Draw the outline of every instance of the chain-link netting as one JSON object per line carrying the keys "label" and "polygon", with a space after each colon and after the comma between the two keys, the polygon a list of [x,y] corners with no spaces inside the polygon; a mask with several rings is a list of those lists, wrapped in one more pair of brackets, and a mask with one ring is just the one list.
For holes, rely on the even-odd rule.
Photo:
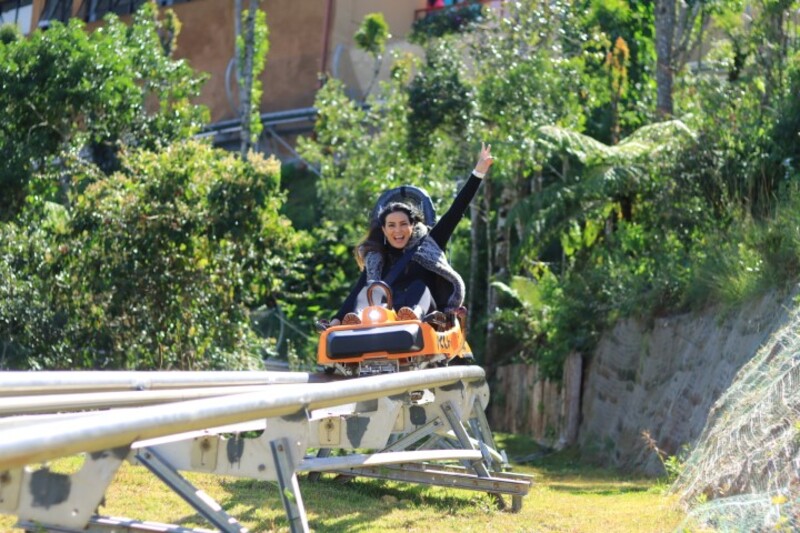
{"label": "chain-link netting", "polygon": [[775,333],[750,362],[742,368],[733,383],[712,408],[704,431],[686,462],[685,468],[673,487],[691,510],[685,526],[691,530],[698,527],[719,531],[800,531],[800,313],[795,313],[784,328]]}

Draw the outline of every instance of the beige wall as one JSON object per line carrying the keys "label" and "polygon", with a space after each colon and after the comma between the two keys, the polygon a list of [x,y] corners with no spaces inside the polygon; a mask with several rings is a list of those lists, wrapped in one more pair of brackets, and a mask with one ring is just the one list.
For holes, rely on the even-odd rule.
{"label": "beige wall", "polygon": [[[261,9],[265,11],[270,32],[270,47],[265,70],[261,78],[264,90],[260,110],[267,112],[312,106],[323,68],[328,74],[334,73],[345,82],[353,96],[360,97],[372,77],[373,59],[355,48],[353,37],[365,15],[374,12],[382,12],[390,27],[392,37],[379,79],[387,79],[391,64],[391,51],[403,50],[419,54],[420,50],[404,42],[413,22],[415,10],[424,8],[427,0],[261,0]],[[204,86],[199,101],[210,108],[212,122],[236,118],[226,91],[225,73],[234,51],[233,0],[193,0],[172,6],[183,25],[177,43],[176,56],[187,60],[194,69],[208,73],[210,77]],[[37,24],[46,0],[33,0],[33,28]],[[84,0],[73,0],[73,14],[77,12]],[[231,81],[231,95],[236,99],[236,83]],[[328,43],[323,41],[328,34]]]}
{"label": "beige wall", "polygon": [[[266,12],[270,45],[265,68],[261,78],[264,91],[260,109],[265,112],[311,106],[318,86],[318,74],[321,70],[325,14],[323,9],[324,3],[316,0],[262,0],[261,9]],[[212,110],[212,122],[236,117],[225,90],[225,73],[234,52],[234,29],[233,0],[194,0],[172,7],[183,24],[176,55],[187,60],[194,69],[210,73],[210,78],[205,85],[200,101]],[[232,96],[236,99],[236,83],[231,81]]]}
{"label": "beige wall", "polygon": [[415,10],[426,8],[427,0],[332,0],[335,5],[331,27],[331,32],[326,63],[326,72],[342,80],[348,88],[348,92],[354,97],[361,98],[373,76],[374,64],[373,58],[356,48],[353,37],[365,16],[370,13],[379,12],[383,14],[392,35],[388,45],[378,80],[387,80],[390,73],[392,53],[409,52],[420,56],[423,51],[418,47],[407,44],[406,38],[413,24]]}
{"label": "beige wall", "polygon": [[335,8],[334,23],[331,36],[334,42],[352,44],[352,38],[358,27],[365,16],[370,13],[381,12],[389,26],[393,41],[404,39],[410,29],[413,22],[415,10],[424,8],[428,3],[424,0],[334,0]]}
{"label": "beige wall", "polygon": [[[321,0],[261,0],[261,9],[266,12],[270,44],[266,66],[261,78],[264,91],[260,109],[265,112],[311,106],[318,86],[318,75],[322,67],[324,26],[326,1]],[[177,42],[176,57],[186,59],[194,69],[210,74],[198,102],[210,107],[212,123],[236,117],[226,93],[225,73],[234,50],[233,0],[193,0],[172,6],[183,26]],[[33,28],[36,26],[46,0],[34,0],[34,13]],[[73,14],[77,12],[84,0],[73,0]],[[231,88],[235,99],[236,85],[233,81]],[[89,24],[90,29],[97,24]]]}

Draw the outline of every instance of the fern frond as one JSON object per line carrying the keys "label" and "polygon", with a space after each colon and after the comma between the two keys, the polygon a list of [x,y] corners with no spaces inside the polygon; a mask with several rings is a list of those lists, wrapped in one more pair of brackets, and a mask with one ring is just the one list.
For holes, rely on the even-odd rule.
{"label": "fern frond", "polygon": [[538,137],[537,141],[543,146],[553,152],[558,153],[565,153],[573,156],[580,160],[583,164],[599,159],[603,159],[609,155],[609,147],[606,145],[586,135],[568,129],[555,126],[544,126],[537,129]]}

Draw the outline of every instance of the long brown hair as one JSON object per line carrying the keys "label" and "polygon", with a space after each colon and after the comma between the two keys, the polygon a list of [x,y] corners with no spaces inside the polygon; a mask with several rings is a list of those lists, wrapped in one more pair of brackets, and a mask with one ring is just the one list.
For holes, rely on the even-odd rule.
{"label": "long brown hair", "polygon": [[378,252],[385,256],[387,251],[387,247],[382,229],[385,224],[386,217],[390,214],[396,212],[402,212],[406,214],[412,227],[422,221],[422,217],[418,210],[413,206],[402,202],[392,202],[382,209],[377,217],[371,221],[369,230],[365,236],[356,246],[354,250],[355,258],[360,269],[364,268],[366,255],[371,252]]}

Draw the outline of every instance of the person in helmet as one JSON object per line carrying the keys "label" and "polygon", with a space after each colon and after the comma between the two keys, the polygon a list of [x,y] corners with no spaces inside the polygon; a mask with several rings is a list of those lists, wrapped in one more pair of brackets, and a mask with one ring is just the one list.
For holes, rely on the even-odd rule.
{"label": "person in helmet", "polygon": [[366,307],[366,288],[371,282],[383,280],[408,249],[419,244],[403,271],[391,282],[393,306],[400,320],[421,319],[439,310],[453,312],[463,307],[465,287],[462,277],[450,266],[444,252],[448,241],[480,186],[481,182],[494,161],[491,152],[491,145],[482,144],[477,162],[471,175],[445,214],[429,230],[416,206],[405,202],[391,202],[381,208],[364,239],[356,246],[355,255],[362,272],[347,298],[329,325],[361,323],[357,312]]}

